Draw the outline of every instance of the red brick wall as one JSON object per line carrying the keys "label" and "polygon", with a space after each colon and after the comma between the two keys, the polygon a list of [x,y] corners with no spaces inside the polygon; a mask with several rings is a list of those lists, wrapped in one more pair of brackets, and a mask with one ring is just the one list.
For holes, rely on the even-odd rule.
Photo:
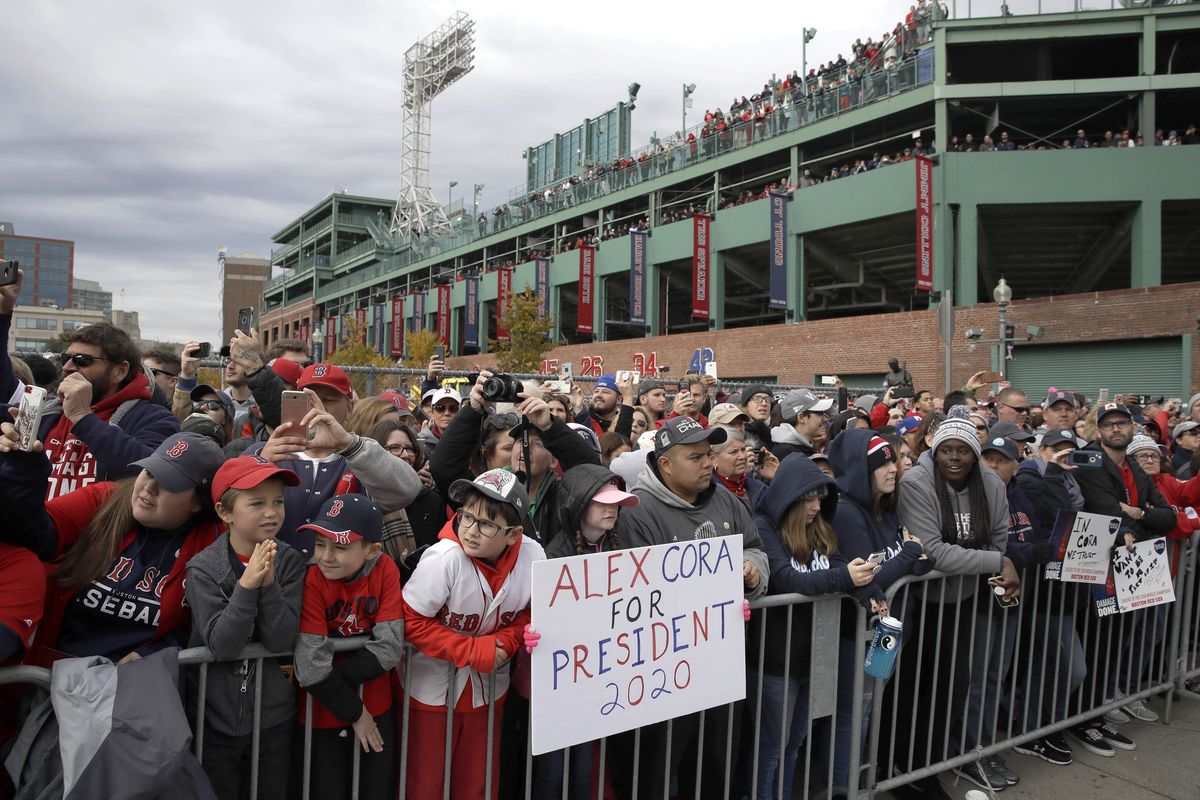
{"label": "red brick wall", "polygon": [[[788,325],[773,325],[560,347],[546,353],[546,357],[572,362],[577,375],[582,371],[584,357],[602,357],[604,372],[632,368],[632,354],[656,352],[658,366],[669,365],[671,377],[684,374],[697,347],[712,347],[722,377],[778,374],[780,382],[808,384],[816,374],[884,372],[889,355],[906,362],[916,384],[941,390],[944,381],[944,346],[938,336],[935,310],[812,321]],[[1200,307],[1200,282],[1140,289],[1132,289],[1014,301],[1007,317],[1020,333],[1028,324],[1044,327],[1043,344],[1192,334],[1193,392],[1200,383],[1200,343],[1196,320]],[[998,333],[997,309],[993,303],[956,309],[953,384],[959,387],[973,371],[990,368],[990,345],[971,346],[962,334],[970,327],[982,328],[985,338],[994,339]],[[495,365],[494,355],[449,358],[449,368]]]}

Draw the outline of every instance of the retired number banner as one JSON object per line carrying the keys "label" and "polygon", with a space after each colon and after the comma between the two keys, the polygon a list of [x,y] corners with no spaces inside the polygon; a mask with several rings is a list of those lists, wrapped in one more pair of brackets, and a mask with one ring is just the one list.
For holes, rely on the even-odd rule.
{"label": "retired number banner", "polygon": [[395,357],[403,356],[404,340],[404,296],[398,296],[391,299],[391,320],[392,324],[391,335],[391,355]]}
{"label": "retired number banner", "polygon": [[694,224],[693,259],[693,292],[691,317],[708,320],[710,314],[709,281],[711,218],[707,215],[698,214],[693,217]]}
{"label": "retired number banner", "polygon": [[577,333],[593,333],[593,313],[595,248],[590,246],[584,246],[578,249],[580,262],[579,275],[577,317]]}
{"label": "retired number banner", "polygon": [[917,254],[916,289],[922,291],[933,291],[933,196],[932,175],[933,161],[926,156],[918,156],[914,159],[916,166],[916,220]]}
{"label": "retired number banner", "polygon": [[436,331],[438,336],[445,345],[450,346],[450,319],[451,315],[450,300],[451,287],[447,284],[441,284],[436,287],[437,300]]}
{"label": "retired number banner", "polygon": [[770,292],[769,307],[773,309],[787,309],[787,286],[788,280],[786,258],[786,222],[788,197],[784,194],[771,192],[769,196],[770,224]]}
{"label": "retired number banner", "polygon": [[425,314],[425,304],[426,294],[424,290],[419,290],[413,294],[414,302],[414,306],[413,325],[412,329],[414,333],[420,332],[424,330]]}
{"label": "retired number banner", "polygon": [[325,350],[324,355],[326,359],[330,359],[336,350],[338,335],[338,316],[330,316],[326,318],[325,329]]}
{"label": "retired number banner", "polygon": [[368,336],[367,323],[367,309],[363,307],[355,309],[355,318],[357,333],[357,343],[361,345],[366,345]]}
{"label": "retired number banner", "polygon": [[550,300],[549,277],[550,260],[544,257],[535,258],[535,291],[538,302],[539,316],[545,318],[550,316]]}
{"label": "retired number banner", "polygon": [[533,625],[542,638],[532,654],[532,754],[542,754],[745,698],[745,669],[741,535],[734,535],[534,562],[531,608]]}
{"label": "retired number banner", "polygon": [[498,341],[507,341],[509,337],[508,329],[503,323],[503,318],[506,314],[511,304],[512,268],[499,268],[497,272],[496,328]]}
{"label": "retired number banner", "polygon": [[479,305],[478,291],[479,287],[479,278],[475,276],[467,276],[464,281],[464,285],[466,302],[463,315],[464,325],[464,347],[479,348],[479,319],[478,315]]}
{"label": "retired number banner", "polygon": [[630,231],[631,251],[630,292],[629,302],[630,306],[630,323],[637,325],[646,325],[646,318],[645,299],[647,262],[646,249],[648,234],[644,231]]}

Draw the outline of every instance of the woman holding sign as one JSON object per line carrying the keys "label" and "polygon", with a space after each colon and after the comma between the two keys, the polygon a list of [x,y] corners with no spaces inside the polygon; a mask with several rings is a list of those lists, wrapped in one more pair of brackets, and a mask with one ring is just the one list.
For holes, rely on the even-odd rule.
{"label": "woman holding sign", "polygon": [[[803,454],[792,454],[783,460],[754,517],[770,564],[769,594],[800,594],[808,596],[846,592],[873,611],[885,612],[883,592],[873,583],[874,566],[861,558],[848,562],[838,549],[838,541],[830,524],[839,503],[835,483]],[[808,731],[808,692],[812,631],[812,605],[802,603],[789,612],[787,607],[766,608],[754,617],[748,645],[752,663],[762,654],[762,662],[758,664],[759,686],[751,675],[748,699],[757,705],[757,769],[752,779],[756,798],[792,797],[796,759]],[[789,622],[791,648],[787,648]]]}
{"label": "woman holding sign", "polygon": [[[560,482],[556,505],[560,533],[546,547],[546,558],[559,558],[620,549],[616,531],[619,508],[637,506],[640,499],[619,489],[617,476],[605,468],[596,465],[584,464],[566,470]],[[593,742],[536,756],[533,797],[542,800],[554,800],[562,797],[564,779],[569,783],[568,797],[572,800],[589,800],[593,795]],[[531,653],[541,636],[527,626],[525,636],[526,652]],[[518,661],[519,669],[527,667],[525,655]],[[600,776],[600,795],[603,795],[603,776]]]}

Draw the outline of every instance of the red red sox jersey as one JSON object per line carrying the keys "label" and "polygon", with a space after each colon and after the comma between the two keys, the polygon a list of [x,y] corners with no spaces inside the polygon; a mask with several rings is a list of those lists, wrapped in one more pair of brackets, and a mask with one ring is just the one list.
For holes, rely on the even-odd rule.
{"label": "red red sox jersey", "polygon": [[[373,568],[365,575],[350,583],[326,579],[315,564],[309,566],[305,582],[299,633],[332,638],[343,638],[370,633],[377,624],[402,620],[401,580],[398,568],[389,556],[381,554]],[[363,684],[363,702],[371,716],[377,716],[387,711],[393,704],[390,674],[385,673]],[[314,698],[313,709],[313,725],[320,728],[341,727],[345,725]],[[306,704],[303,692],[298,709],[298,719],[303,724]],[[334,658],[335,663],[348,656],[340,654]]]}

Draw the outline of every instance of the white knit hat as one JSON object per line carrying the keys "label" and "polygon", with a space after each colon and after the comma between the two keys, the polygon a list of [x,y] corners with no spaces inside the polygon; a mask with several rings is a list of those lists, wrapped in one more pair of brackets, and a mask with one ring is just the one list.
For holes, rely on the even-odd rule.
{"label": "white knit hat", "polygon": [[969,418],[969,413],[967,407],[960,405],[955,405],[949,410],[947,418],[941,422],[933,436],[932,450],[936,452],[937,448],[945,441],[958,440],[967,444],[972,450],[977,459],[981,456],[981,448],[974,423]]}
{"label": "white knit hat", "polygon": [[1126,449],[1127,455],[1131,455],[1142,450],[1151,450],[1161,454],[1158,444],[1148,436],[1142,435],[1135,435]]}

